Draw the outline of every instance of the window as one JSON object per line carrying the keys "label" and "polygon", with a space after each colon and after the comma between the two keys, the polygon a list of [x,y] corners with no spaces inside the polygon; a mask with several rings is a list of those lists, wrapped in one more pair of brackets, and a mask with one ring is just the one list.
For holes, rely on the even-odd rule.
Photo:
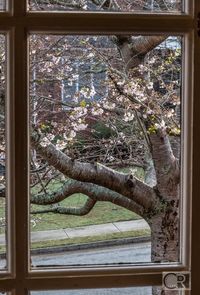
{"label": "window", "polygon": [[[198,155],[199,133],[199,101],[197,97],[199,92],[198,73],[199,63],[198,54],[200,45],[199,34],[197,27],[200,5],[198,1],[126,1],[124,7],[122,1],[64,1],[31,1],[20,0],[7,3],[10,11],[0,13],[1,36],[6,36],[6,81],[5,85],[6,99],[5,117],[6,127],[6,162],[7,202],[6,206],[7,224],[6,235],[7,247],[7,269],[0,270],[0,290],[12,294],[40,294],[54,290],[66,290],[66,294],[72,289],[102,289],[102,294],[115,288],[122,289],[150,286],[154,289],[162,284],[162,273],[167,271],[172,272],[188,271],[192,268],[192,295],[198,290],[198,275],[197,271],[199,263],[198,247],[199,239],[198,223],[199,203],[199,171],[200,163]],[[180,242],[175,257],[167,259],[164,252],[172,240],[170,252],[174,250],[176,238],[166,237],[165,247],[160,251],[159,242],[154,239],[152,245],[154,250],[151,262],[123,265],[114,263],[107,265],[99,263],[93,265],[57,266],[47,265],[42,267],[36,266],[30,255],[29,226],[32,216],[29,218],[29,199],[33,199],[33,193],[30,197],[31,185],[41,177],[41,171],[47,171],[46,160],[61,172],[65,172],[59,161],[52,160],[53,151],[62,159],[71,163],[66,173],[72,178],[70,185],[78,181],[82,171],[81,164],[64,153],[54,149],[57,143],[55,138],[50,138],[52,145],[44,139],[49,132],[46,125],[37,125],[41,117],[51,112],[58,113],[58,106],[47,107],[46,98],[50,101],[49,90],[53,89],[63,105],[68,103],[65,92],[70,92],[70,98],[77,92],[82,93],[78,107],[84,108],[88,101],[84,97],[86,90],[93,91],[90,101],[97,103],[102,95],[106,98],[115,96],[114,90],[121,91],[133,85],[128,85],[130,75],[122,86],[116,78],[120,71],[116,66],[115,75],[108,70],[107,65],[111,60],[106,60],[106,67],[95,77],[93,72],[99,60],[93,56],[85,56],[85,61],[79,58],[86,53],[80,48],[75,61],[71,62],[69,53],[71,39],[91,37],[113,36],[117,49],[118,58],[124,60],[123,45],[127,43],[126,50],[136,50],[129,42],[134,39],[135,44],[141,45],[141,38],[145,39],[151,48],[152,37],[155,42],[152,50],[136,52],[137,60],[142,61],[147,53],[154,67],[153,54],[163,57],[166,53],[166,60],[169,64],[169,69],[163,66],[163,74],[157,71],[156,76],[149,65],[145,78],[149,81],[149,89],[145,89],[147,94],[153,91],[155,96],[163,99],[161,105],[169,119],[176,113],[176,118],[182,117],[181,192],[179,211],[170,211],[175,205],[173,201],[167,202],[159,192],[159,180],[156,187],[148,187],[148,196],[152,195],[152,200],[162,205],[160,211],[150,211],[148,217],[158,217],[159,212],[168,214],[165,221],[168,225],[173,213],[180,215],[176,221],[180,230],[176,229]],[[143,182],[138,180],[131,174],[109,173],[107,168],[87,162],[88,174],[83,180],[88,186],[81,185],[81,190],[91,195],[95,185],[104,185],[118,193],[122,192],[122,179],[125,179],[128,187],[126,194],[130,196],[130,189],[146,188]],[[157,113],[141,112],[148,106],[143,98],[144,84],[137,82],[141,86],[133,102],[136,117],[139,107],[144,120],[151,119],[147,129],[147,139],[162,131],[163,121],[155,125],[151,122],[159,117]],[[62,37],[67,54],[61,55],[58,49],[56,55],[50,55],[52,48],[50,40]],[[59,83],[52,78],[51,73],[52,63],[51,58],[60,63],[60,70],[55,75]],[[41,80],[41,68],[38,63],[48,63],[48,66],[43,68],[46,72],[43,76],[45,83]],[[45,41],[49,50],[42,61],[41,56]],[[157,173],[157,178],[161,179],[160,173],[166,173],[168,162]],[[102,181],[93,181],[96,171],[104,177]],[[151,222],[151,228],[157,231],[159,218]],[[124,72],[126,74],[131,61],[135,61],[135,57],[127,60]],[[33,44],[40,42],[40,52],[33,48]],[[72,63],[72,76],[65,69]],[[176,181],[175,174],[166,190],[170,190],[170,186]],[[179,103],[173,103],[181,97],[182,108],[180,113]],[[37,110],[42,105],[46,112],[38,114]],[[72,111],[64,106],[59,109],[66,113]],[[115,184],[108,185],[109,179],[115,177]],[[154,152],[159,165],[159,149]],[[95,204],[89,199],[86,205],[90,207]],[[131,122],[131,112],[129,111],[127,122]],[[4,163],[1,163],[1,173],[4,174]],[[125,91],[123,95],[130,98],[130,93]],[[153,103],[149,99],[148,110]],[[78,165],[78,172],[76,173],[74,165]],[[143,290],[151,293],[150,287]],[[177,122],[172,121],[175,125],[180,129]],[[41,194],[36,194],[36,202]],[[172,37],[166,40],[165,34]],[[170,92],[170,99],[165,99]],[[160,136],[161,140],[165,141],[165,137]],[[175,167],[179,164],[174,160]],[[37,177],[32,176],[33,170]],[[171,150],[166,150],[171,156]],[[127,12],[130,8],[134,12]],[[107,86],[100,86],[101,82]],[[118,194],[117,201],[121,200]],[[137,75],[133,70],[132,75]],[[139,213],[141,208],[137,207]]]}

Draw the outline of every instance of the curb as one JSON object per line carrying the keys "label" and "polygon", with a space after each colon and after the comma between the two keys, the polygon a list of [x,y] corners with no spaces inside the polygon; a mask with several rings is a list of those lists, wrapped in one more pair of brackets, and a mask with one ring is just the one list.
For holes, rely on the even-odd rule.
{"label": "curb", "polygon": [[69,245],[57,247],[42,248],[36,249],[31,250],[31,254],[34,255],[51,254],[65,252],[79,250],[84,250],[97,248],[106,247],[116,246],[120,245],[124,245],[132,243],[136,243],[149,242],[150,240],[150,236],[142,236],[144,237],[126,238],[122,239],[110,240],[95,242],[79,244]]}
{"label": "curb", "polygon": [[[140,236],[142,237],[126,238],[122,239],[110,240],[95,242],[79,244],[69,245],[54,247],[32,249],[30,254],[35,255],[52,254],[78,250],[85,250],[90,249],[107,247],[125,245],[133,243],[139,243],[150,242],[152,237],[148,236]],[[5,259],[6,255],[5,253],[1,253],[0,256],[1,259]]]}

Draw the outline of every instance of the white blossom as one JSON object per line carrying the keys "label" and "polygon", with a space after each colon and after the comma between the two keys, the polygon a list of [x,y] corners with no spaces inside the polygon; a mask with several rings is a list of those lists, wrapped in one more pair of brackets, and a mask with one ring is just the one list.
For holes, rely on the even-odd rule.
{"label": "white blossom", "polygon": [[86,107],[81,107],[81,106],[79,107],[75,107],[73,111],[70,116],[70,119],[73,120],[77,120],[77,119],[82,117],[86,115],[88,111]]}
{"label": "white blossom", "polygon": [[104,109],[98,108],[100,109],[92,108],[91,111],[94,116],[102,115],[104,111],[102,110]]}
{"label": "white blossom", "polygon": [[45,137],[40,140],[40,144],[42,147],[46,147],[50,144],[49,140]]}
{"label": "white blossom", "polygon": [[90,58],[94,57],[94,52],[93,54],[92,52],[88,54],[87,57]]}
{"label": "white blossom", "polygon": [[57,127],[58,125],[58,123],[56,122],[51,122],[51,124],[53,127]]}
{"label": "white blossom", "polygon": [[65,148],[66,146],[66,142],[63,140],[58,140],[56,144],[56,148],[61,149]]}
{"label": "white blossom", "polygon": [[147,87],[149,90],[153,89],[153,82],[149,82],[147,85]]}
{"label": "white blossom", "polygon": [[114,103],[108,102],[108,101],[104,103],[103,106],[105,109],[110,109],[110,110],[115,108],[116,106],[116,104]]}
{"label": "white blossom", "polygon": [[132,121],[134,117],[134,114],[130,112],[126,112],[124,116],[124,121],[127,122]]}
{"label": "white blossom", "polygon": [[89,125],[84,123],[84,122],[80,117],[76,122],[72,122],[72,126],[74,131],[76,131],[85,130],[87,127]]}

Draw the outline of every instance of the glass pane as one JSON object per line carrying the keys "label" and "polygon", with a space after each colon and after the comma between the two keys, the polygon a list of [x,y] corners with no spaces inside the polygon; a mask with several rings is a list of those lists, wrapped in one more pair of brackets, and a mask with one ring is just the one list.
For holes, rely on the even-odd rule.
{"label": "glass pane", "polygon": [[[5,258],[6,244],[6,234],[5,236],[6,228],[6,150],[5,127],[5,74],[5,37],[4,35],[0,35],[0,255]],[[0,269],[4,269],[6,267],[6,263],[5,259],[0,259]]]}
{"label": "glass pane", "polygon": [[6,4],[5,0],[0,0],[0,11],[7,9],[6,8]]}
{"label": "glass pane", "polygon": [[[130,287],[132,288],[119,288],[99,289],[93,289],[73,290],[56,290],[56,294],[61,295],[122,295],[120,294],[127,295],[151,295],[152,293],[152,287],[134,287],[136,288]],[[54,295],[55,293],[55,291],[33,291],[32,290],[31,295]]]}
{"label": "glass pane", "polygon": [[180,152],[180,98],[182,53],[181,48],[181,37],[151,36],[97,36],[41,35],[37,34],[30,37],[30,86],[31,152],[30,175],[31,197],[31,248],[34,254],[32,261],[33,266],[64,265],[81,265],[150,262],[172,262],[179,261],[179,202],[180,168],[179,164]]}
{"label": "glass pane", "polygon": [[[183,295],[189,295],[191,291],[184,289],[184,286],[180,287],[181,286],[178,286],[172,290],[167,290],[162,286],[146,286],[144,287],[132,287],[120,288],[116,288],[88,289],[65,290],[41,291],[32,291],[31,290],[30,295],[54,295],[55,293],[59,295],[122,295],[120,294],[127,295],[160,295],[164,294]],[[163,291],[166,290],[165,292]]]}
{"label": "glass pane", "polygon": [[104,1],[106,0],[76,0],[78,1],[70,0],[66,1],[60,0],[50,0],[52,1],[44,0],[29,0],[29,9],[33,11],[44,11],[42,10],[50,11],[54,10],[55,11],[75,11],[73,10],[80,11],[110,11],[133,12],[140,12],[138,11],[147,12],[164,12],[166,13],[179,12],[182,10],[183,0],[116,0],[114,1],[110,0]]}

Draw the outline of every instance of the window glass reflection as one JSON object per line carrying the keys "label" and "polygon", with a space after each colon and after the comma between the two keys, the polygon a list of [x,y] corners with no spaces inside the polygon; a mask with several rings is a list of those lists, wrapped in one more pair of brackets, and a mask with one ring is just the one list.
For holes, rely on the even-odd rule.
{"label": "window glass reflection", "polygon": [[80,11],[93,11],[110,12],[114,11],[123,12],[150,12],[148,13],[157,12],[161,13],[163,12],[167,13],[180,12],[183,4],[181,0],[134,0],[136,1],[130,0],[116,0],[114,1],[110,0],[106,1],[102,0],[84,0],[86,1],[78,0],[77,1],[71,0],[66,1],[58,0],[49,1],[45,0],[29,0],[29,9],[35,11],[44,11],[42,10],[51,11],[75,11],[73,10]]}
{"label": "window glass reflection", "polygon": [[4,35],[0,35],[0,255],[2,255],[2,259],[0,261],[0,269],[4,269],[6,266],[5,256],[6,248],[6,234],[5,236],[6,230],[6,136],[5,131],[6,133],[5,124],[6,121],[5,116],[6,116],[5,111],[6,94],[5,91],[5,37]]}
{"label": "window glass reflection", "polygon": [[[56,294],[61,295],[122,295],[120,294],[127,295],[152,295],[152,288],[150,287],[139,287],[137,288],[120,288],[100,289],[95,289],[75,290],[61,290],[63,291],[58,290],[57,289]],[[31,295],[53,295],[55,291],[33,291],[35,292],[31,292]]]}

